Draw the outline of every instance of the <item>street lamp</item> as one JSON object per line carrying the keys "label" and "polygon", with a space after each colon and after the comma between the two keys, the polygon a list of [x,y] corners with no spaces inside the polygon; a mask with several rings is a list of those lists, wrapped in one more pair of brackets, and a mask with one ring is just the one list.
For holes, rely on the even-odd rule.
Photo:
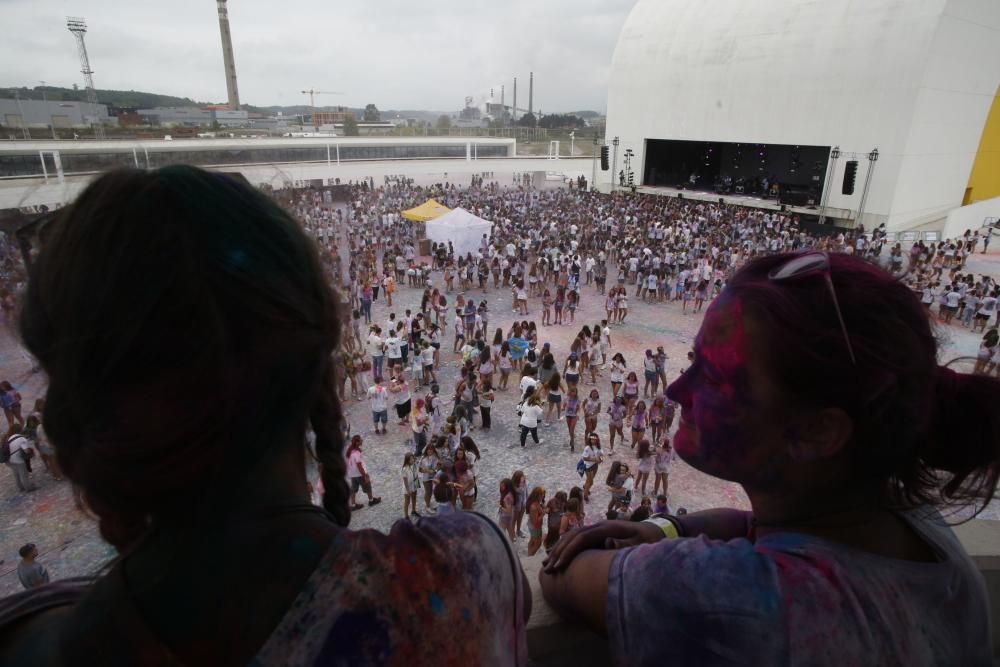
{"label": "street lamp", "polygon": [[43,99],[43,104],[45,112],[49,117],[49,124],[51,131],[53,140],[57,139],[53,121],[52,123],[52,118],[47,106],[47,99],[44,87],[45,87],[46,83],[45,81],[39,81],[42,87],[41,91]]}
{"label": "street lamp", "polygon": [[24,113],[20,98],[19,91],[16,87],[11,90],[13,91],[20,118],[20,122],[23,138],[31,140],[30,131],[28,130]]}

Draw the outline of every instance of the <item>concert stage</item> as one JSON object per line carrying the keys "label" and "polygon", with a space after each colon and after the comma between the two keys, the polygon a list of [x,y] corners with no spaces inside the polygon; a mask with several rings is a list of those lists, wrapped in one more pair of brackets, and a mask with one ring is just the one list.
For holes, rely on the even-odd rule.
{"label": "concert stage", "polygon": [[648,186],[690,189],[725,196],[757,197],[799,207],[820,206],[831,147],[817,146],[647,139],[642,184]]}

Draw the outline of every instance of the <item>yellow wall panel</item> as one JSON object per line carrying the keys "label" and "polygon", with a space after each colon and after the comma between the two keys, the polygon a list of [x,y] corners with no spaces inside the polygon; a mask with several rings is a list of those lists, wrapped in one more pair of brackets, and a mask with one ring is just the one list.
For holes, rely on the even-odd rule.
{"label": "yellow wall panel", "polygon": [[963,204],[968,204],[1000,196],[1000,88],[998,88],[982,134],[976,158],[971,172],[968,186]]}

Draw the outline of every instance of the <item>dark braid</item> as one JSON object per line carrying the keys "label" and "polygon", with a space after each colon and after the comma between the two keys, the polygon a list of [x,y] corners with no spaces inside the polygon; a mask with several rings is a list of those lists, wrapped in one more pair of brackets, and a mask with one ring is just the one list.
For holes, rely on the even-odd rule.
{"label": "dark braid", "polygon": [[346,478],[346,464],[343,453],[344,441],[342,424],[343,420],[340,403],[336,395],[334,361],[329,357],[322,372],[320,393],[310,415],[311,424],[315,435],[315,447],[316,457],[320,465],[320,474],[324,488],[323,507],[334,517],[338,524],[344,527],[348,526],[351,515],[348,505],[350,493]]}

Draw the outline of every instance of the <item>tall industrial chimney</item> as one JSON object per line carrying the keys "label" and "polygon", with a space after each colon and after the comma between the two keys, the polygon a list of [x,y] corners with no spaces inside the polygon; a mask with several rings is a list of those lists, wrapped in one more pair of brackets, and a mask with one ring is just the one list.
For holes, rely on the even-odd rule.
{"label": "tall industrial chimney", "polygon": [[531,72],[529,80],[529,98],[528,113],[533,115],[533,72]]}
{"label": "tall industrial chimney", "polygon": [[217,0],[219,22],[223,51],[228,99],[228,104],[231,110],[239,110],[240,106],[235,65],[227,9],[227,0]]}
{"label": "tall industrial chimney", "polygon": [[512,111],[512,121],[516,122],[517,118],[517,106],[516,108],[517,100],[517,78],[514,76],[513,96]]}

